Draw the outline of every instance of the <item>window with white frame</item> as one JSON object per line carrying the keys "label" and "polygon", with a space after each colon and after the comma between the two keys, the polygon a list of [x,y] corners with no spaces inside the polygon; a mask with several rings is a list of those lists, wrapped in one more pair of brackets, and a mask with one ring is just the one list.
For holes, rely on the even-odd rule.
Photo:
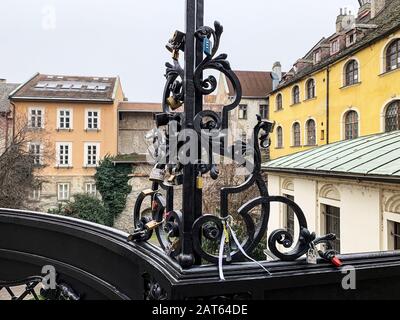
{"label": "window with white frame", "polygon": [[94,183],[86,183],[85,186],[85,191],[87,195],[88,193],[88,195],[96,197],[97,195],[97,191],[96,184]]}
{"label": "window with white frame", "polygon": [[68,167],[72,166],[72,143],[69,143],[61,142],[56,144],[57,164],[57,166],[64,167]]}
{"label": "window with white frame", "polygon": [[339,40],[335,40],[331,42],[331,54],[335,54],[335,53],[339,52]]}
{"label": "window with white frame", "polygon": [[87,110],[86,113],[86,130],[99,130],[100,128],[100,114],[99,110]]}
{"label": "window with white frame", "polygon": [[333,249],[339,253],[341,252],[341,243],[340,239],[341,235],[340,230],[340,208],[328,205],[323,205],[322,208],[322,218],[323,226],[322,226],[324,230],[323,233],[325,234],[329,234],[331,233],[336,235],[336,239],[332,242]]}
{"label": "window with white frame", "polygon": [[58,129],[63,130],[68,130],[72,129],[72,110],[68,109],[59,109],[58,112]]}
{"label": "window with white frame", "polygon": [[68,183],[58,183],[57,187],[58,189],[58,200],[61,201],[68,201],[70,197],[70,184]]}
{"label": "window with white frame", "polygon": [[41,187],[39,186],[34,188],[30,191],[29,196],[29,200],[32,201],[40,201],[41,191]]}
{"label": "window with white frame", "polygon": [[321,62],[321,51],[319,50],[315,52],[314,53],[314,63],[318,63]]}
{"label": "window with white frame", "polygon": [[[287,205],[285,205],[284,210],[285,228],[294,238],[295,230],[295,218],[294,220],[295,215],[293,210],[291,206]],[[289,200],[294,201],[294,196],[285,194],[284,197],[288,198]]]}
{"label": "window with white frame", "polygon": [[29,143],[29,153],[33,160],[34,165],[37,166],[41,165],[42,163],[42,147],[40,143]]}
{"label": "window with white frame", "polygon": [[85,143],[85,153],[85,166],[90,167],[97,166],[99,160],[100,150],[100,144],[98,143]]}
{"label": "window with white frame", "polygon": [[29,117],[28,121],[29,125],[30,128],[39,129],[44,127],[44,112],[42,108],[30,108],[29,111]]}

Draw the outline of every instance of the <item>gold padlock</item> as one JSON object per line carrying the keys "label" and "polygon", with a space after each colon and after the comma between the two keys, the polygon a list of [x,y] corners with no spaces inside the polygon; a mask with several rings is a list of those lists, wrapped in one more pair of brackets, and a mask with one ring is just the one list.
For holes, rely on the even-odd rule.
{"label": "gold padlock", "polygon": [[145,229],[149,231],[153,230],[159,227],[163,222],[164,221],[160,222],[155,221],[157,220],[153,220],[149,222],[145,225]]}
{"label": "gold padlock", "polygon": [[200,190],[204,189],[203,188],[203,176],[202,178],[201,174],[199,174],[196,179],[196,188]]}
{"label": "gold padlock", "polygon": [[181,107],[184,104],[180,101],[178,101],[172,96],[171,96],[167,98],[167,103],[169,107],[173,110],[175,110]]}
{"label": "gold padlock", "polygon": [[172,59],[176,61],[180,60],[179,59],[179,50],[173,50],[172,55]]}

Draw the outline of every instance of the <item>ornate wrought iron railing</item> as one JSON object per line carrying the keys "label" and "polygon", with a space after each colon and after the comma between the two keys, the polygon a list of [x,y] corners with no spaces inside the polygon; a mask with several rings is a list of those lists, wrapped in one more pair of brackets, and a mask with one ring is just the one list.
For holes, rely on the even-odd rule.
{"label": "ornate wrought iron railing", "polygon": [[[241,261],[253,251],[267,233],[272,203],[283,203],[292,209],[299,223],[299,233],[296,240],[287,230],[281,229],[271,232],[268,239],[268,247],[273,256],[285,261],[293,261],[306,254],[323,256],[321,251],[316,249],[317,244],[326,243],[330,248],[330,242],[336,237],[332,234],[319,238],[309,231],[304,213],[299,206],[288,198],[270,195],[261,173],[261,150],[269,147],[270,142],[269,135],[273,130],[274,124],[259,117],[249,142],[238,141],[229,146],[226,138],[230,113],[238,107],[242,98],[242,89],[239,79],[232,70],[226,54],[217,55],[223,31],[222,25],[218,22],[214,22],[214,28],[203,26],[203,0],[188,0],[187,5],[187,18],[186,33],[176,31],[173,38],[169,41],[167,47],[172,53],[173,64],[167,62],[166,83],[163,98],[163,113],[155,116],[158,134],[153,135],[155,167],[150,178],[153,182],[152,189],[144,191],[138,198],[134,212],[135,232],[131,235],[130,240],[147,242],[155,231],[161,247],[167,255],[176,260],[185,268],[205,261],[216,264],[222,259],[224,264]],[[221,156],[250,169],[243,185],[221,188],[219,214],[202,214],[202,177],[208,174],[215,180],[219,178],[218,164],[213,160],[215,155]],[[203,75],[210,70],[221,72],[231,84],[235,98],[221,109],[221,114],[210,110],[203,110],[203,96],[211,94],[217,89],[218,82],[213,74],[204,79]],[[235,234],[229,223],[232,218],[229,200],[230,195],[243,192],[256,185],[260,195],[246,203],[238,210],[237,215],[246,227],[246,237],[242,243],[234,243]],[[171,142],[187,130],[193,130],[197,138],[197,144],[194,149],[199,157],[190,163],[183,163],[173,153],[180,153],[188,140],[181,140],[174,148]],[[183,208],[173,208],[174,189],[178,186],[183,186]],[[141,216],[143,200],[151,197],[153,213],[151,217]],[[218,255],[208,252],[202,244],[202,239],[213,242],[221,248]],[[254,209],[262,206],[257,225],[250,212]],[[185,53],[184,67],[180,66],[179,57],[181,51]],[[331,249],[328,257],[325,253],[325,258],[332,259],[335,254]],[[183,105],[185,112],[176,112]],[[224,236],[227,245],[220,245]],[[166,190],[166,197],[162,194]]]}

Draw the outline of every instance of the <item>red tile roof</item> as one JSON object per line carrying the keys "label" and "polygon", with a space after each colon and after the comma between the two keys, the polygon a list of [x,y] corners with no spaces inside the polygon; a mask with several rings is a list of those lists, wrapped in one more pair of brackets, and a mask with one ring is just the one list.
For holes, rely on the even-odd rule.
{"label": "red tile roof", "polygon": [[[157,113],[161,113],[163,112],[161,103],[147,103],[127,102],[121,102],[118,107],[118,110],[122,112],[136,112]],[[221,112],[223,107],[223,105],[219,104],[210,104],[206,103],[202,106],[204,110],[211,110],[217,112]],[[176,112],[183,112],[183,107],[180,108],[176,110],[174,111]]]}
{"label": "red tile roof", "polygon": [[[272,90],[272,81],[271,72],[251,71],[234,71],[238,77],[241,83],[243,94],[243,98],[263,98],[267,96]],[[229,96],[233,96],[234,94],[233,86],[228,79],[228,81]]]}
{"label": "red tile roof", "polygon": [[146,103],[126,102],[121,102],[118,107],[119,112],[120,111],[133,112],[143,112],[156,113],[160,113],[162,112],[162,108],[161,103]]}

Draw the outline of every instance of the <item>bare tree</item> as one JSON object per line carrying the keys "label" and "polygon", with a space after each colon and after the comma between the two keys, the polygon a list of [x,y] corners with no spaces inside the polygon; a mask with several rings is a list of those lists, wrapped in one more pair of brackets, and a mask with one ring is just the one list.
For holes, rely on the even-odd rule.
{"label": "bare tree", "polygon": [[42,154],[39,156],[43,157],[39,167],[34,155],[30,152],[29,143],[40,138],[41,143],[45,144],[42,133],[32,132],[25,123],[24,125],[17,126],[18,130],[13,136],[9,144],[0,156],[0,207],[20,209],[27,207],[26,203],[30,193],[33,190],[39,187],[43,181],[35,172],[42,169],[45,162],[46,155]]}

